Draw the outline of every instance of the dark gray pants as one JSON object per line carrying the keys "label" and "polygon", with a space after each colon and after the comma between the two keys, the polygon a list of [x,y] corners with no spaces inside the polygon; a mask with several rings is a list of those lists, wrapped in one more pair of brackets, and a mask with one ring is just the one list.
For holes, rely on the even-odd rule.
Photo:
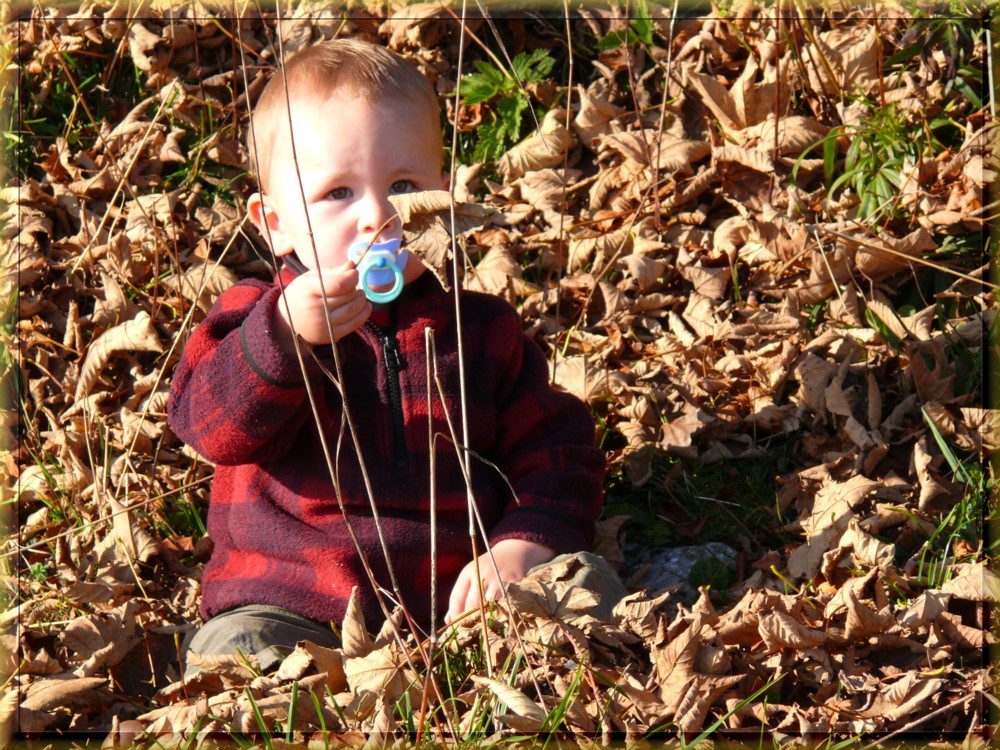
{"label": "dark gray pants", "polygon": [[[262,672],[266,673],[276,668],[284,658],[294,650],[298,641],[307,640],[333,649],[340,645],[329,624],[316,621],[278,607],[266,605],[248,605],[223,612],[211,618],[193,637],[187,650],[202,655],[242,654],[256,657]],[[627,592],[617,575],[607,562],[599,556],[588,552],[580,552],[560,556],[534,569],[530,573],[561,563],[568,563],[560,580],[597,593],[601,602],[592,613],[601,620],[610,620],[613,607]],[[191,670],[185,670],[185,677],[192,677]]]}
{"label": "dark gray pants", "polygon": [[[193,637],[188,647],[188,651],[203,655],[242,654],[246,656],[256,656],[263,674],[277,667],[284,658],[294,650],[298,641],[307,640],[326,647],[334,648],[340,645],[329,624],[319,622],[278,607],[266,605],[248,605],[223,612],[211,618]],[[190,676],[187,670],[184,675]]]}

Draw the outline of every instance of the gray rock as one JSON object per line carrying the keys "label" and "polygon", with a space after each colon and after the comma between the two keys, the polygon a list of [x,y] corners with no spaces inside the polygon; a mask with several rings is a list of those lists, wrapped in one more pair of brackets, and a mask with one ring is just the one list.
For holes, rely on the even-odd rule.
{"label": "gray rock", "polygon": [[677,595],[686,603],[693,603],[698,595],[696,587],[692,586],[689,580],[696,565],[703,561],[716,560],[729,570],[735,570],[738,557],[736,550],[721,542],[711,542],[704,545],[683,547],[666,549],[653,556],[648,562],[629,582],[629,589],[645,589],[655,592],[674,587],[678,587]]}

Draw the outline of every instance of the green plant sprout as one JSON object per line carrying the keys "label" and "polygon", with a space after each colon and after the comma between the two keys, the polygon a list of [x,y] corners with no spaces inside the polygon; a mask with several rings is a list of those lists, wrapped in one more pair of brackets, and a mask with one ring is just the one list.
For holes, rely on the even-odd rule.
{"label": "green plant sprout", "polygon": [[473,161],[493,161],[521,139],[524,123],[524,116],[530,105],[529,95],[524,87],[528,84],[538,84],[544,82],[551,73],[555,61],[547,49],[537,49],[529,53],[519,53],[512,59],[512,72],[508,72],[489,62],[479,60],[475,65],[476,71],[462,80],[460,84],[460,95],[467,106],[479,104],[490,104],[489,121],[478,130],[478,140],[472,155]]}
{"label": "green plant sprout", "polygon": [[650,16],[647,3],[643,0],[637,0],[635,15],[628,19],[628,28],[608,33],[598,44],[598,49],[603,52],[623,46],[628,47],[638,42],[648,47],[653,46],[654,40],[655,26]]}

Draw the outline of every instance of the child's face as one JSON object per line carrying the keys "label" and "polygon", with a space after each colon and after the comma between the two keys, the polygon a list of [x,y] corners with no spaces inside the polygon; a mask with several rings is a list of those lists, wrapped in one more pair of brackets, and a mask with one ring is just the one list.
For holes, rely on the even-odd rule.
{"label": "child's face", "polygon": [[[295,147],[294,160],[290,138],[280,138],[273,145],[268,193],[253,195],[247,203],[251,218],[269,241],[276,256],[295,252],[307,269],[317,268],[309,233],[311,229],[320,268],[334,268],[346,262],[349,246],[358,240],[370,240],[384,223],[396,213],[388,199],[390,195],[446,187],[446,180],[442,177],[440,137],[417,106],[407,102],[385,100],[372,103],[350,93],[336,92],[322,100],[309,100],[302,96],[292,102],[292,123]],[[402,237],[399,221],[392,221],[379,235],[379,241]],[[417,261],[407,264],[403,278],[408,283],[424,269]]]}

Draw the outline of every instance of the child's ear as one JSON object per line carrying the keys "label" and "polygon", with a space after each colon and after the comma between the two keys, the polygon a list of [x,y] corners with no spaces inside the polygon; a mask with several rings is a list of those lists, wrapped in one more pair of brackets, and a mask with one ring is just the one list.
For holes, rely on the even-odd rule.
{"label": "child's ear", "polygon": [[294,248],[290,237],[282,230],[282,221],[275,207],[268,197],[260,193],[253,193],[247,201],[247,211],[252,222],[270,246],[274,255],[279,257],[293,252]]}

